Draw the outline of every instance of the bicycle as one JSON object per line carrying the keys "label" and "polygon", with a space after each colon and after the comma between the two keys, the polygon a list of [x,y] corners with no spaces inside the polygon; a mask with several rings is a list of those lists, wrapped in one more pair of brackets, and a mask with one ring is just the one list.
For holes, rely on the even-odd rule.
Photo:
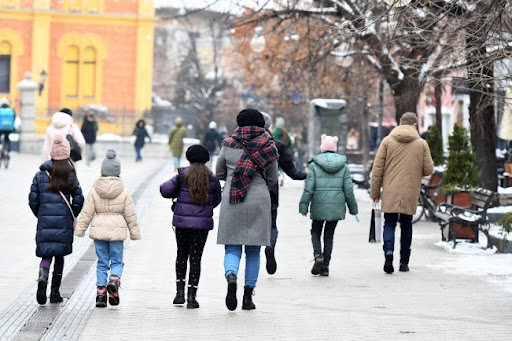
{"label": "bicycle", "polygon": [[2,165],[3,164],[6,169],[8,168],[10,159],[10,156],[7,150],[9,149],[7,148],[6,147],[6,143],[5,138],[2,142],[1,139],[0,137],[0,144],[1,142],[0,149],[0,169]]}
{"label": "bicycle", "polygon": [[432,185],[426,185],[422,184],[421,187],[420,194],[418,200],[418,205],[416,210],[416,214],[413,215],[412,224],[418,222],[424,215],[427,220],[434,220],[434,213],[437,209],[437,203],[435,197],[430,197],[429,192],[430,190],[438,188],[440,184]]}

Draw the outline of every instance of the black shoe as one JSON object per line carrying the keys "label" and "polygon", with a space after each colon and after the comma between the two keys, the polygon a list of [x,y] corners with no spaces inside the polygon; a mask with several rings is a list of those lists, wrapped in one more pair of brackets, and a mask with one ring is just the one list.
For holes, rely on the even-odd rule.
{"label": "black shoe", "polygon": [[274,248],[270,246],[265,247],[266,265],[266,269],[268,273],[269,274],[273,274],[276,272],[277,266],[275,258]]}
{"label": "black shoe", "polygon": [[188,309],[199,308],[199,304],[196,299],[197,287],[191,286],[188,287],[187,303],[187,307]]}
{"label": "black shoe", "polygon": [[106,307],[107,305],[107,290],[105,286],[98,286],[97,289],[96,303],[96,307]]}
{"label": "black shoe", "polygon": [[176,295],[173,301],[173,304],[184,304],[185,302],[185,281],[183,280],[178,280],[176,283]]}
{"label": "black shoe", "polygon": [[233,273],[229,273],[226,279],[227,279],[228,287],[227,294],[225,302],[226,303],[226,307],[231,311],[235,310],[237,306],[236,289],[237,291],[237,276]]}
{"label": "black shoe", "polygon": [[255,305],[252,300],[252,297],[254,293],[253,288],[246,286],[244,288],[243,302],[242,309],[245,310],[252,310],[256,308]]}
{"label": "black shoe", "polygon": [[409,270],[408,264],[400,264],[399,271],[402,272],[408,272]]}
{"label": "black shoe", "polygon": [[46,304],[47,299],[47,295],[46,293],[48,281],[49,272],[48,268],[41,267],[39,271],[38,287],[36,295],[37,302],[42,305]]}
{"label": "black shoe", "polygon": [[384,272],[385,272],[388,274],[390,274],[394,272],[393,261],[393,254],[392,252],[388,252],[385,256]]}
{"label": "black shoe", "polygon": [[315,256],[315,262],[311,270],[311,273],[314,275],[319,275],[320,273],[320,271],[324,263],[324,261],[323,257],[319,256]]}
{"label": "black shoe", "polygon": [[119,292],[120,282],[120,278],[116,275],[112,275],[108,283],[107,287],[109,302],[112,306],[119,305],[120,301]]}
{"label": "black shoe", "polygon": [[328,266],[324,265],[321,269],[319,275],[322,276],[329,276],[329,270]]}

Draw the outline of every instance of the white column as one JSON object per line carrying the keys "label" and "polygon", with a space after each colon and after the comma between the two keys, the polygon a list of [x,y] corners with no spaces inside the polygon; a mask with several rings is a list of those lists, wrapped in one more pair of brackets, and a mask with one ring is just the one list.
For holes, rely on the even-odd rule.
{"label": "white column", "polygon": [[21,126],[20,141],[20,153],[41,153],[41,144],[35,133],[35,91],[40,87],[36,82],[32,81],[32,74],[26,71],[24,80],[20,81],[17,85],[20,90],[20,112],[18,113],[22,122]]}

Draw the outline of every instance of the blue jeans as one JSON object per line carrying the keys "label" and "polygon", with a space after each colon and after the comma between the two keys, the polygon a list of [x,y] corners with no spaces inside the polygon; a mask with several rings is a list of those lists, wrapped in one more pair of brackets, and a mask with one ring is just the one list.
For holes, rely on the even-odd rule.
{"label": "blue jeans", "polygon": [[393,213],[384,213],[385,222],[384,227],[383,238],[384,242],[383,247],[384,253],[390,252],[394,252],[395,236],[395,230],[397,221],[400,221],[400,228],[401,232],[400,241],[400,264],[409,264],[410,250],[412,239],[412,215]]}
{"label": "blue jeans", "polygon": [[123,259],[123,253],[124,245],[123,241],[109,241],[95,240],[94,242],[96,250],[96,254],[98,259],[97,264],[97,286],[106,286],[108,279],[108,272],[110,268],[110,275],[116,275],[121,278],[124,266]]}
{"label": "blue jeans", "polygon": [[277,218],[277,209],[271,211],[271,220],[272,218],[271,227],[271,235],[270,239],[271,245],[273,248],[275,247],[278,235],[278,231],[276,222]]}
{"label": "blue jeans", "polygon": [[[246,244],[245,249],[246,258],[245,273],[245,286],[255,288],[258,277],[260,265],[260,252],[261,246],[247,246]],[[242,253],[242,245],[225,245],[225,252],[224,264],[225,270],[225,278],[230,273],[238,274],[239,267]]]}
{"label": "blue jeans", "polygon": [[136,161],[142,160],[141,151],[142,148],[135,147],[136,155]]}
{"label": "blue jeans", "polygon": [[181,160],[181,156],[173,156],[173,164],[175,169],[176,169],[180,166]]}

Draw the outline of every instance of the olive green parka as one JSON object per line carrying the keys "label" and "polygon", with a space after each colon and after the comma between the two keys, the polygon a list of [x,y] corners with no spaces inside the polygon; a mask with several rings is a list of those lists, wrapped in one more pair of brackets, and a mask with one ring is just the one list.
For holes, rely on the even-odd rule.
{"label": "olive green parka", "polygon": [[182,138],[187,137],[187,129],[183,126],[183,122],[182,118],[178,117],[175,121],[173,126],[170,131],[169,136],[169,140],[168,144],[173,156],[181,156],[183,152],[184,143]]}
{"label": "olive green parka", "polygon": [[312,162],[310,163],[304,190],[299,203],[299,213],[303,214],[308,212],[308,208],[310,205],[310,216],[311,220],[332,221],[344,220],[347,207],[348,206],[350,214],[354,215],[358,214],[358,206],[355,198],[350,171],[346,165],[347,157],[331,152],[324,152],[313,157]]}

